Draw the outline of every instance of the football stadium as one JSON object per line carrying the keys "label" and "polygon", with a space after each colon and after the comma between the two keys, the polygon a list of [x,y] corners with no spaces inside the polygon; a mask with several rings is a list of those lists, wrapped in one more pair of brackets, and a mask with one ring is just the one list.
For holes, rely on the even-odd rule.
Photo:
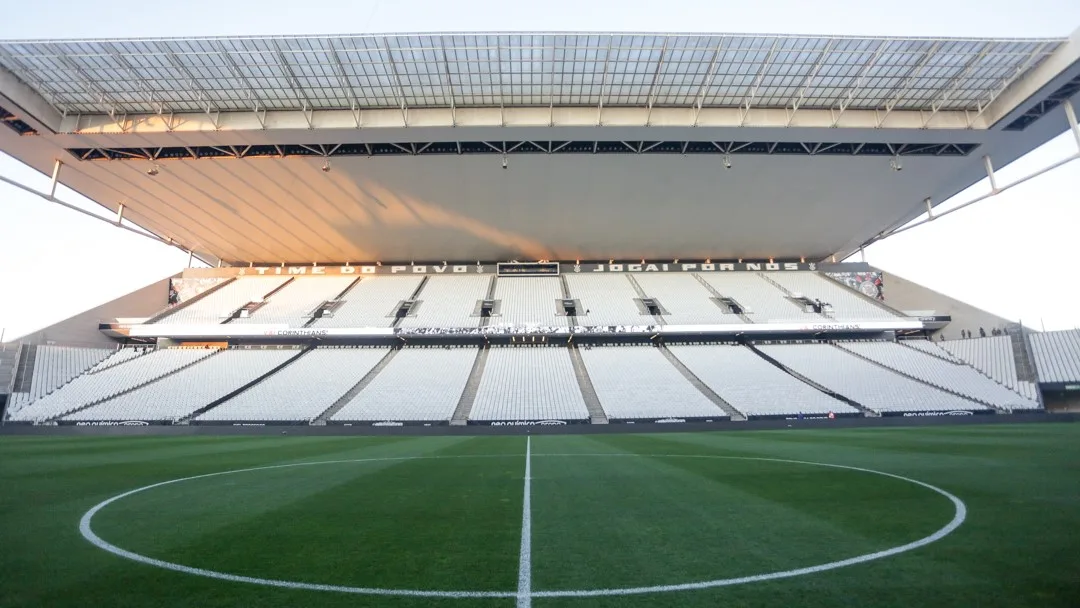
{"label": "football stadium", "polygon": [[[7,606],[874,606],[1077,606],[1080,579],[1080,330],[1037,331],[866,263],[864,248],[983,201],[1053,170],[1075,171],[1080,153],[1080,30],[1059,38],[947,38],[583,32],[24,40],[0,41],[0,151],[52,179],[47,191],[1,175],[7,186],[187,254],[187,270],[0,346],[0,605]],[[1010,182],[994,172],[1069,131],[1078,144],[1071,156]],[[41,273],[123,273],[125,267],[91,268],[76,261]],[[957,206],[938,206],[987,178],[991,189]],[[107,213],[91,213],[65,199],[61,185],[99,204]],[[14,289],[0,297],[53,298]]]}

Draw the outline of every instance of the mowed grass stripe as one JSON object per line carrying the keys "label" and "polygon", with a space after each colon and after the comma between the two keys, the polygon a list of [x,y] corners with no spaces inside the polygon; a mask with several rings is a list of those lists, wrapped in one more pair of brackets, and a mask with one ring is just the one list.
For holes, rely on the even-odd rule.
{"label": "mowed grass stripe", "polygon": [[[798,464],[703,457],[618,456],[537,458],[535,526],[537,589],[566,588],[629,587],[681,583],[753,575],[816,565],[868,553],[915,541],[949,522],[953,515],[952,503],[933,492],[905,482],[871,474]],[[634,547],[633,551],[613,551],[599,562],[589,556],[588,546]],[[543,500],[547,488],[572,489],[574,501]],[[579,559],[554,559],[557,555],[583,556]]]}
{"label": "mowed grass stripe", "polygon": [[[1074,607],[1080,594],[1080,505],[1080,424],[868,429],[534,438],[533,452],[705,453],[801,459],[873,468],[926,481],[959,495],[970,508],[967,522],[946,539],[903,555],[806,577],[686,593],[587,599],[533,598],[536,608],[774,606],[826,607],[849,605],[896,607],[978,606],[982,608]],[[511,606],[514,600],[416,600],[291,591],[205,579],[130,562],[89,545],[78,533],[77,520],[89,507],[112,495],[153,482],[226,469],[369,454],[522,453],[521,437],[445,438],[303,438],[293,436],[262,438],[0,438],[0,607],[140,606],[261,607],[309,606],[478,607]],[[517,477],[509,482],[509,551],[504,555],[511,578],[516,574],[520,509],[522,459],[512,463]],[[592,560],[598,572],[612,554],[638,552],[637,547],[582,544],[575,554],[551,555],[556,561]],[[574,484],[544,490],[573,510]],[[339,543],[327,542],[310,546],[333,557],[343,551]],[[411,536],[400,540],[393,554],[418,551]],[[534,485],[534,535],[538,524],[541,493]],[[539,576],[539,540],[533,538],[534,577]],[[623,498],[616,493],[603,508],[619,510]],[[468,526],[488,525],[480,511]],[[693,480],[697,471],[671,472]],[[534,476],[545,461],[535,457]],[[427,583],[418,574],[413,587]],[[514,590],[512,579],[503,589]]]}
{"label": "mowed grass stripe", "polygon": [[[149,490],[106,508],[94,521],[94,531],[117,546],[176,563],[234,574],[311,583],[413,589],[512,589],[516,580],[515,556],[519,539],[522,455],[489,458],[460,457],[305,465],[198,479]],[[207,505],[190,510],[183,507],[199,496]]]}

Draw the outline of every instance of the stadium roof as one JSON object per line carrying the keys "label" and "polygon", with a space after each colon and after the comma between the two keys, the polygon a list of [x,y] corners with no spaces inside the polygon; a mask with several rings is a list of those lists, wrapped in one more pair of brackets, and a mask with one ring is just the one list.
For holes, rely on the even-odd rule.
{"label": "stadium roof", "polygon": [[606,33],[405,35],[0,42],[0,149],[46,174],[60,161],[59,181],[134,223],[215,263],[296,262],[653,258],[823,258],[849,253],[884,231],[900,225],[986,176],[986,161],[999,168],[1068,128],[1061,105],[1080,92],[1080,29],[1069,38],[1031,39],[888,38]]}
{"label": "stadium roof", "polygon": [[747,104],[767,108],[830,108],[844,101],[850,109],[973,110],[990,102],[1001,88],[1052,54],[1065,39],[975,39],[826,37],[679,34],[523,33],[368,36],[272,37],[136,40],[15,41],[0,43],[0,64],[34,87],[61,113],[109,113],[203,112],[207,104],[220,111],[247,111],[256,103],[269,110],[513,106],[635,106],[736,108]]}

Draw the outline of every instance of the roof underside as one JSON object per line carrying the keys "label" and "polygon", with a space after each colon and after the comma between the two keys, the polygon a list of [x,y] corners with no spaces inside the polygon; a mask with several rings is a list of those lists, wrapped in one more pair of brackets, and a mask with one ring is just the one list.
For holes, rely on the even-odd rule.
{"label": "roof underside", "polygon": [[212,262],[230,263],[540,259],[815,258],[848,253],[984,178],[986,157],[999,169],[1067,128],[1062,104],[1080,91],[1080,30],[1066,39],[951,39],[575,33],[555,34],[476,34],[0,42],[0,127],[0,149],[47,175],[60,160],[59,181],[139,226]]}
{"label": "roof underside", "polygon": [[561,34],[463,34],[0,42],[0,65],[17,75],[62,114],[148,114],[229,111],[531,106],[831,108],[948,111],[981,109],[1003,87],[1037,65],[1063,43],[1063,39],[956,39],[567,33]]}

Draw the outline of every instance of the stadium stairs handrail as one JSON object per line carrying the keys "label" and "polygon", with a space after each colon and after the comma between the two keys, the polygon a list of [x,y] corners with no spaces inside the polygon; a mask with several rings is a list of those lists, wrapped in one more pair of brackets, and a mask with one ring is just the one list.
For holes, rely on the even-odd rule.
{"label": "stadium stairs handrail", "polygon": [[226,280],[188,299],[169,306],[148,318],[143,324],[146,325],[158,322],[166,318],[176,312],[194,304],[237,280],[237,277],[231,277]]}
{"label": "stadium stairs handrail", "polygon": [[839,345],[834,343],[830,343],[831,346],[890,372],[934,389],[940,390],[962,399],[987,406],[991,408],[998,414],[1012,413],[1007,409],[985,400],[961,393],[948,387],[939,385],[881,363],[875,360],[855,351],[846,349]]}
{"label": "stadium stairs handrail", "polygon": [[201,407],[186,415],[174,420],[174,424],[187,424],[196,417],[226,402],[259,384],[315,349],[318,344],[312,343],[301,349],[298,349],[298,353],[292,357],[251,381],[221,397],[212,401],[206,405]]}
{"label": "stadium stairs handrail", "polygon": [[813,388],[825,394],[862,412],[867,416],[880,417],[881,413],[857,401],[839,393],[835,392],[805,376],[786,366],[778,360],[770,356],[756,347],[753,343],[747,341],[742,344],[763,359],[793,377]]}

